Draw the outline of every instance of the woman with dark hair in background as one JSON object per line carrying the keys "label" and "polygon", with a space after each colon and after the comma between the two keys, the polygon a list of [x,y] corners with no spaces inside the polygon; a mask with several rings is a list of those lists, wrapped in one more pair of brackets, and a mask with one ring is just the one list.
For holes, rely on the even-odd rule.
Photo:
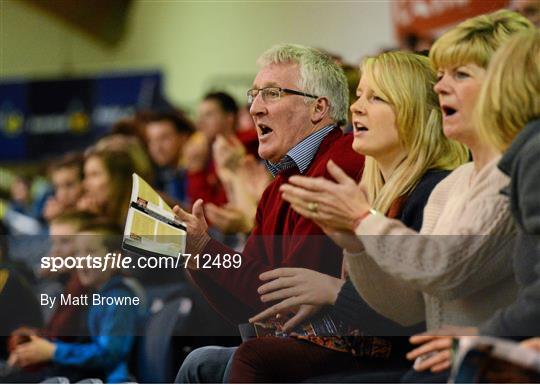
{"label": "woman with dark hair in background", "polygon": [[85,191],[83,196],[78,203],[78,209],[84,211],[89,211],[97,215],[105,217],[111,221],[123,227],[126,219],[131,194],[132,180],[132,174],[135,169],[134,164],[131,158],[126,152],[120,151],[98,150],[91,149],[86,153],[84,167],[84,178],[83,182]]}

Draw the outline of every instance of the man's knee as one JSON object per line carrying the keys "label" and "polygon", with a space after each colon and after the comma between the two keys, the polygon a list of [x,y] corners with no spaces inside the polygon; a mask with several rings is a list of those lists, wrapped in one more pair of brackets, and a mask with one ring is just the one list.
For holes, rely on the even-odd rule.
{"label": "man's knee", "polygon": [[223,382],[223,377],[228,363],[234,352],[235,348],[228,348],[216,346],[207,346],[192,351],[185,359],[180,369],[176,378],[175,383],[219,383]]}

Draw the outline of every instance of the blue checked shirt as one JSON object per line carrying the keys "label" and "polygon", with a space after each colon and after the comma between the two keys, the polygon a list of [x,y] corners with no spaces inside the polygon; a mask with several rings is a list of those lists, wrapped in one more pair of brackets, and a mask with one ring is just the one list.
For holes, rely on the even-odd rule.
{"label": "blue checked shirt", "polygon": [[336,126],[331,124],[309,135],[292,148],[288,152],[278,163],[274,164],[268,161],[265,161],[267,169],[271,172],[274,177],[280,172],[284,170],[289,169],[296,166],[302,174],[306,170],[312,161],[322,141]]}

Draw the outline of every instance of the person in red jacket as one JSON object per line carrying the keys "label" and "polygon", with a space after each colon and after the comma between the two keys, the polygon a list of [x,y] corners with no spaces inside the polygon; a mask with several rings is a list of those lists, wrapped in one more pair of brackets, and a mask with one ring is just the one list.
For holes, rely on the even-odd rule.
{"label": "person in red jacket", "polygon": [[352,150],[352,135],[344,135],[339,127],[346,122],[348,103],[347,82],[342,70],[326,55],[314,49],[297,45],[280,45],[270,49],[259,58],[260,70],[247,94],[250,110],[258,132],[259,145],[258,152],[275,178],[265,190],[258,206],[255,226],[243,250],[236,258],[242,265],[230,263],[237,252],[212,239],[207,232],[208,228],[201,198],[195,202],[191,214],[176,206],[174,210],[179,219],[185,222],[188,230],[187,247],[187,267],[194,282],[217,310],[234,323],[240,323],[267,307],[260,300],[257,291],[260,273],[280,267],[304,267],[339,277],[342,259],[341,252],[314,222],[295,213],[282,198],[278,188],[292,175],[298,174],[330,178],[326,166],[330,158],[356,180],[360,180],[364,158]]}

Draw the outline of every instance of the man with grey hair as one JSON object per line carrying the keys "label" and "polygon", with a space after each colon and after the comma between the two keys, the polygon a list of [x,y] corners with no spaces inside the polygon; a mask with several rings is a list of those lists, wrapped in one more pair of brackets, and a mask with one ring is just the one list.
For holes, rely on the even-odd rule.
{"label": "man with grey hair", "polygon": [[[279,189],[292,175],[301,174],[306,176],[331,178],[326,166],[330,158],[355,180],[360,179],[363,168],[364,158],[352,150],[352,135],[344,135],[339,126],[346,123],[348,103],[347,81],[343,72],[331,58],[317,50],[299,45],[286,44],[273,47],[260,57],[258,63],[261,68],[247,94],[250,110],[258,132],[259,145],[258,152],[275,178],[264,192],[257,210],[255,226],[241,255],[241,268],[236,268],[205,268],[192,258],[188,268],[192,279],[216,309],[234,323],[241,323],[266,308],[259,298],[257,288],[262,284],[258,277],[263,272],[282,267],[303,267],[335,276],[339,275],[342,263],[342,252],[314,222],[294,212],[282,198]],[[190,214],[177,206],[174,210],[179,219],[186,223],[188,235],[186,253],[209,256],[212,261],[237,253],[214,240],[208,235],[202,200],[197,200]],[[201,352],[202,348],[192,353],[186,360],[179,374],[178,381],[219,381],[222,375],[209,356]],[[201,378],[203,363],[217,377]],[[316,214],[317,206],[312,202],[304,202],[307,208]],[[223,352],[214,356],[218,362],[223,362]]]}

